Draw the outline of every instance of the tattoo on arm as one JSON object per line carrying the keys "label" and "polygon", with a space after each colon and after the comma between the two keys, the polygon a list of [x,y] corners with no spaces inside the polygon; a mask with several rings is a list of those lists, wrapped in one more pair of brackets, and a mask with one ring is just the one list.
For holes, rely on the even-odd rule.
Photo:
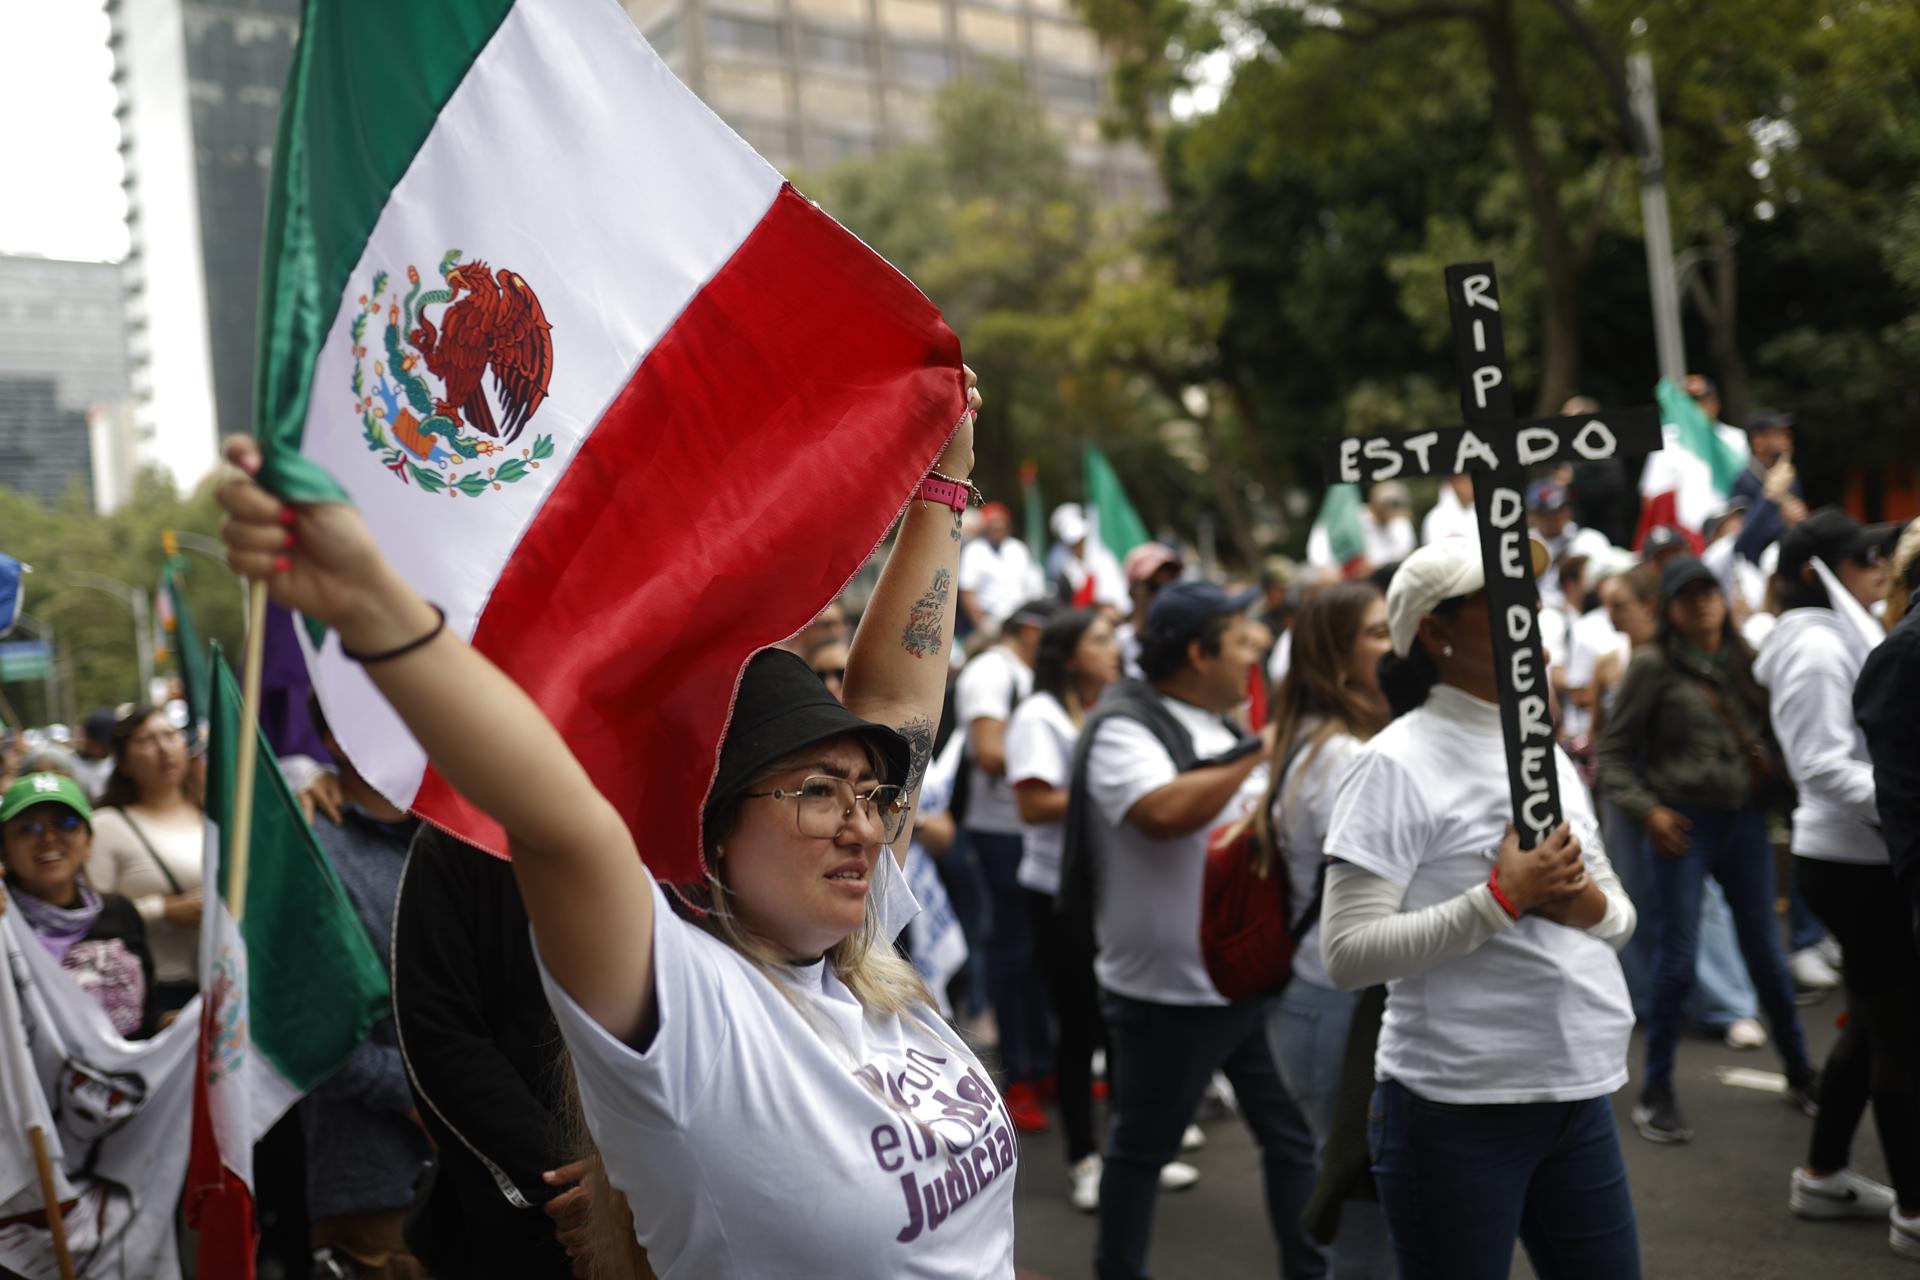
{"label": "tattoo on arm", "polygon": [[957,542],[962,540],[962,513],[955,510],[950,531],[951,540]]}
{"label": "tattoo on arm", "polygon": [[926,716],[913,716],[897,727],[897,731],[907,740],[910,751],[909,769],[903,784],[903,791],[909,803],[913,802],[916,793],[922,782],[932,755],[934,726]]}
{"label": "tattoo on arm", "polygon": [[906,652],[918,659],[939,654],[943,646],[943,631],[952,578],[951,571],[943,567],[936,570],[931,586],[913,605],[902,635],[902,645]]}

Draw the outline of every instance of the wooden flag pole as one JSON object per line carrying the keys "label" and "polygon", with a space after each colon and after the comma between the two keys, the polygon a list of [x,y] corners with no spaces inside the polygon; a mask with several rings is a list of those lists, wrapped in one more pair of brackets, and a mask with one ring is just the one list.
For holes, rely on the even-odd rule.
{"label": "wooden flag pole", "polygon": [[242,923],[246,910],[254,786],[257,762],[258,723],[266,626],[267,587],[263,580],[249,583],[248,620],[243,661],[243,699],[240,718],[231,819],[233,826],[227,840],[227,908],[236,926]]}
{"label": "wooden flag pole", "polygon": [[58,1201],[57,1185],[44,1131],[38,1126],[29,1126],[27,1133],[36,1165],[56,1260],[62,1280],[76,1280],[76,1273],[67,1238],[64,1216]]}
{"label": "wooden flag pole", "polygon": [[[77,1280],[67,1236],[64,1215],[59,1203],[58,1188],[44,1130],[38,1125],[28,1125],[25,1131],[33,1155],[57,1265],[61,1280]],[[8,904],[8,896],[0,893],[0,915],[4,915]]]}

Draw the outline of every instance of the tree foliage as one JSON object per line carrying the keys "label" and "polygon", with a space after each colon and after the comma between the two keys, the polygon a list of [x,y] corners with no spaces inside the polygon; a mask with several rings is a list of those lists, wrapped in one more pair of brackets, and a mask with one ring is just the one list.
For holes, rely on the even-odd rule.
{"label": "tree foliage", "polygon": [[[70,712],[82,717],[95,707],[124,704],[140,697],[134,627],[128,607],[103,592],[81,585],[69,575],[76,571],[104,576],[145,591],[150,610],[163,561],[162,532],[169,529],[211,536],[218,532],[220,516],[209,485],[190,495],[181,495],[166,472],[153,468],[137,476],[130,501],[109,516],[94,515],[78,487],[54,507],[0,486],[0,549],[33,567],[25,579],[25,612],[33,617],[8,639],[35,639],[44,623],[53,630],[59,706],[48,708],[42,680],[0,686],[15,711],[31,724],[65,721]],[[184,561],[185,596],[201,637],[215,639],[237,654],[244,625],[238,580],[213,559],[189,552]],[[171,660],[155,662],[157,676],[175,673]]]}
{"label": "tree foliage", "polygon": [[[1883,0],[1750,0],[1737,6],[1699,0],[1240,0],[1079,0],[1119,60],[1120,122],[1153,144],[1169,191],[1156,246],[1182,289],[1225,283],[1228,299],[1214,379],[1233,389],[1269,472],[1315,484],[1315,441],[1326,432],[1454,420],[1441,266],[1481,256],[1500,265],[1515,385],[1546,412],[1576,389],[1615,403],[1647,401],[1656,367],[1638,195],[1639,158],[1625,106],[1627,55],[1640,48],[1653,58],[1691,367],[1720,377],[1734,421],[1763,401],[1801,412],[1802,470],[1817,500],[1838,497],[1848,467],[1911,458],[1916,409],[1910,365],[1920,328],[1920,134],[1912,128],[1920,86],[1920,9]],[[1217,111],[1173,121],[1153,109],[1225,52],[1237,63]]]}

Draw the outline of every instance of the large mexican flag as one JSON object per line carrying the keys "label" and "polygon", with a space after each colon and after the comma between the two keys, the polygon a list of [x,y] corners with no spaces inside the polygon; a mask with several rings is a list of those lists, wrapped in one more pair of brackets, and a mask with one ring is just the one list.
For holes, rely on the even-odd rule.
{"label": "large mexican flag", "polygon": [[243,904],[236,899],[234,869],[227,856],[233,841],[241,710],[239,686],[215,647],[211,663],[204,906],[200,946],[200,1047],[193,1091],[192,1137],[186,1200],[187,1217],[199,1232],[199,1275],[239,1278],[254,1275],[253,1146],[298,1099],[332,1073],[389,1009],[386,969],[257,728],[259,755],[253,790],[249,868]]}
{"label": "large mexican flag", "polygon": [[1698,551],[1701,531],[1708,518],[1723,510],[1735,481],[1748,462],[1745,454],[1722,436],[1720,429],[1682,388],[1664,377],[1656,385],[1656,397],[1662,414],[1663,448],[1647,455],[1640,483],[1642,507],[1633,545],[1638,549],[1654,526],[1670,525],[1683,531]]}
{"label": "large mexican flag", "polygon": [[[800,195],[676,80],[612,0],[443,0],[392,5],[365,0],[309,0],[285,102],[270,200],[257,411],[270,486],[291,500],[349,499],[361,507],[390,560],[544,708],[607,795],[638,829],[655,872],[673,880],[700,875],[697,822],[740,666],[751,652],[792,634],[840,590],[879,543],[962,416],[965,396],[957,341],[913,285]],[[334,637],[307,627],[310,667],[331,724],[362,773],[395,802],[496,850],[500,833],[445,784]]]}

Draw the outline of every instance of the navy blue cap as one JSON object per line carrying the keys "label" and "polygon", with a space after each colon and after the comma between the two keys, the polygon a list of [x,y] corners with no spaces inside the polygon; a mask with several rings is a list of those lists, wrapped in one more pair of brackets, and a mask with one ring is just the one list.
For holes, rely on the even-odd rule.
{"label": "navy blue cap", "polygon": [[1214,583],[1203,581],[1179,581],[1162,588],[1155,598],[1147,616],[1145,634],[1148,638],[1181,641],[1196,636],[1208,620],[1219,616],[1239,613],[1249,608],[1263,593],[1256,587],[1231,595]]}

